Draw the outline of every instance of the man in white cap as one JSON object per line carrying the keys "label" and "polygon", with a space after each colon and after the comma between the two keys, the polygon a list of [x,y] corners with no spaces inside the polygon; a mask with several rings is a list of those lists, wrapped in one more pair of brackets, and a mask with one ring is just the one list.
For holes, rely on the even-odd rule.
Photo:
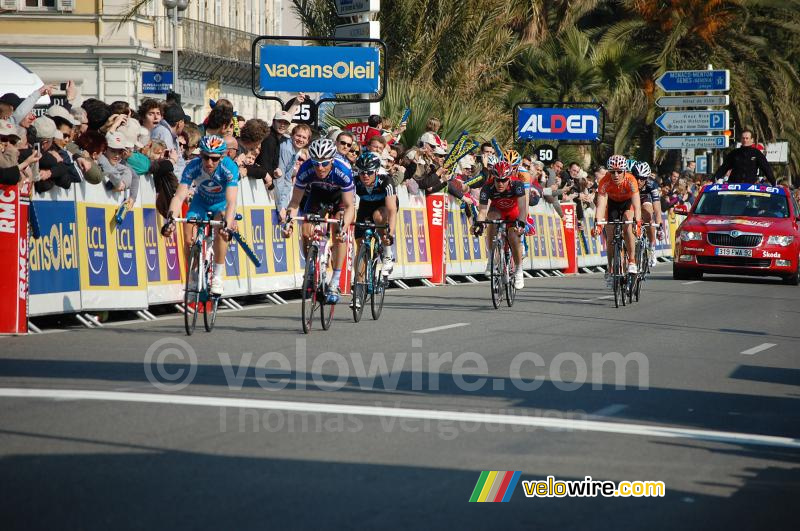
{"label": "man in white cap", "polygon": [[61,131],[64,136],[64,141],[67,142],[73,140],[75,128],[81,125],[80,121],[75,119],[70,112],[60,105],[53,105],[47,110],[46,115],[54,120],[57,128]]}
{"label": "man in white cap", "polygon": [[126,146],[126,141],[121,132],[106,133],[107,148],[104,153],[98,157],[98,163],[104,175],[108,180],[105,185],[107,190],[117,192],[122,192],[127,189],[130,189],[130,194],[127,201],[129,210],[132,207],[138,192],[140,176],[124,163],[123,159]]}

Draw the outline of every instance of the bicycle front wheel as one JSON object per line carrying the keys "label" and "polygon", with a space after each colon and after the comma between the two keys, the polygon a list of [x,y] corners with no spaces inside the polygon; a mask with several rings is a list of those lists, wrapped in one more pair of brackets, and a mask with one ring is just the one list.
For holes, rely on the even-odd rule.
{"label": "bicycle front wheel", "polygon": [[493,243],[492,251],[490,255],[490,286],[492,298],[492,302],[495,309],[498,309],[502,301],[503,293],[503,288],[502,279],[503,269],[502,249],[498,240]]}
{"label": "bicycle front wheel", "polygon": [[187,335],[191,335],[195,329],[200,303],[200,266],[201,256],[200,249],[197,245],[193,245],[190,250],[189,263],[186,280],[184,298],[184,314],[185,330]]}
{"label": "bicycle front wheel", "polygon": [[513,256],[509,249],[506,250],[504,271],[505,289],[506,298],[508,307],[512,307],[514,303],[516,293],[515,280],[515,273],[516,265],[514,261]]}
{"label": "bicycle front wheel", "polygon": [[615,242],[613,246],[612,273],[615,307],[624,306],[625,304],[625,297],[624,293],[625,289],[625,279],[623,271],[621,250],[618,243]]}
{"label": "bicycle front wheel", "polygon": [[308,334],[311,330],[313,318],[316,309],[319,304],[318,297],[318,287],[319,275],[317,265],[317,254],[318,250],[315,246],[311,246],[306,257],[306,265],[301,292],[302,329],[304,333]]}
{"label": "bicycle front wheel", "polygon": [[352,286],[352,300],[353,304],[352,308],[354,321],[358,323],[361,319],[366,301],[367,287],[369,284],[368,272],[370,267],[368,253],[369,242],[365,239],[361,245],[358,252],[355,264],[353,285]]}
{"label": "bicycle front wheel", "polygon": [[380,317],[383,308],[385,293],[385,286],[387,277],[383,275],[382,269],[383,265],[382,260],[380,255],[376,255],[372,260],[371,273],[372,291],[371,298],[371,311],[373,319],[376,320]]}

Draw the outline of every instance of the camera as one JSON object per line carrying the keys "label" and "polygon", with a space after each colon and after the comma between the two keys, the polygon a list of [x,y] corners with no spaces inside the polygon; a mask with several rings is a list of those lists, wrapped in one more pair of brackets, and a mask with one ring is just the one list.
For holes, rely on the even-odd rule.
{"label": "camera", "polygon": [[62,82],[60,85],[60,90],[65,91],[66,91],[67,87],[67,83],[66,82]]}

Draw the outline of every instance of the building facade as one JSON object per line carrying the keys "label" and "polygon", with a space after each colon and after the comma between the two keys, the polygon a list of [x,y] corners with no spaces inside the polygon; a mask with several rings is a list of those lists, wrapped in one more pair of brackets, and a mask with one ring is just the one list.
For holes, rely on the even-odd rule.
{"label": "building facade", "polygon": [[[84,97],[95,97],[107,102],[123,100],[137,106],[142,99],[153,96],[142,93],[142,72],[172,71],[173,27],[172,18],[160,0],[148,0],[130,19],[124,16],[136,2],[132,0],[0,0],[0,53],[16,60],[41,77],[44,82],[57,86],[70,79],[79,86]],[[208,100],[223,97],[230,99],[238,113],[248,118],[270,118],[275,109],[275,103],[256,99],[251,92],[251,44],[257,35],[282,35],[282,18],[287,8],[282,0],[189,0],[188,8],[181,12],[177,35],[179,58],[179,74],[176,92],[180,93],[184,110],[195,121],[202,120],[209,110]]]}

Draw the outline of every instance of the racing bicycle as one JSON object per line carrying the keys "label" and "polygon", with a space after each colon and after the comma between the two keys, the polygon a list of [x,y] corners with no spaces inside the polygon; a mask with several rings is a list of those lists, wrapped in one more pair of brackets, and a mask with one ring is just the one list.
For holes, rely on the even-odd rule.
{"label": "racing bicycle", "polygon": [[596,225],[601,226],[606,224],[610,224],[614,225],[614,235],[610,246],[607,246],[607,252],[611,253],[611,269],[609,272],[612,277],[612,287],[614,294],[615,307],[625,306],[627,302],[632,303],[634,282],[637,275],[627,273],[628,258],[623,235],[623,225],[629,225],[635,222],[626,220],[624,221],[598,221]]}
{"label": "racing bicycle", "polygon": [[370,221],[353,223],[356,228],[365,229],[365,234],[359,249],[355,263],[354,278],[352,289],[352,306],[354,322],[359,322],[363,313],[364,307],[367,297],[370,299],[371,313],[375,321],[381,316],[388,279],[388,276],[383,274],[382,270],[383,266],[384,250],[383,242],[378,230],[387,228],[387,225],[378,225]]}
{"label": "racing bicycle", "polygon": [[508,236],[508,226],[516,223],[503,220],[485,220],[476,222],[485,225],[496,225],[497,229],[493,241],[489,257],[490,263],[490,289],[494,308],[498,309],[504,297],[509,307],[513,306],[517,289],[514,285],[514,275],[516,267],[514,261]]}
{"label": "racing bicycle", "polygon": [[650,273],[650,266],[651,256],[653,252],[650,247],[650,243],[647,234],[650,227],[661,227],[652,223],[647,223],[642,225],[641,235],[636,238],[636,244],[635,253],[638,272],[634,280],[633,294],[637,303],[640,299],[641,285],[645,282]]}
{"label": "racing bicycle", "polygon": [[313,214],[307,214],[303,216],[298,216],[286,222],[299,221],[313,224],[313,230],[312,239],[305,256],[306,265],[301,290],[302,301],[301,305],[302,327],[304,333],[308,334],[311,330],[314,313],[319,309],[321,318],[322,329],[328,330],[331,325],[335,304],[326,304],[327,271],[330,254],[329,243],[329,225],[341,225],[342,221],[338,218],[333,219]]}
{"label": "racing bicycle", "polygon": [[[207,332],[211,332],[215,324],[220,295],[210,294],[210,286],[213,274],[214,262],[214,253],[213,246],[215,235],[215,228],[225,229],[226,225],[224,220],[213,220],[213,212],[208,212],[206,219],[193,218],[169,218],[172,222],[194,224],[197,228],[195,238],[190,249],[184,296],[184,322],[187,335],[192,335],[196,326],[198,312],[203,311],[204,327]],[[236,214],[236,220],[241,220],[241,214]]]}

